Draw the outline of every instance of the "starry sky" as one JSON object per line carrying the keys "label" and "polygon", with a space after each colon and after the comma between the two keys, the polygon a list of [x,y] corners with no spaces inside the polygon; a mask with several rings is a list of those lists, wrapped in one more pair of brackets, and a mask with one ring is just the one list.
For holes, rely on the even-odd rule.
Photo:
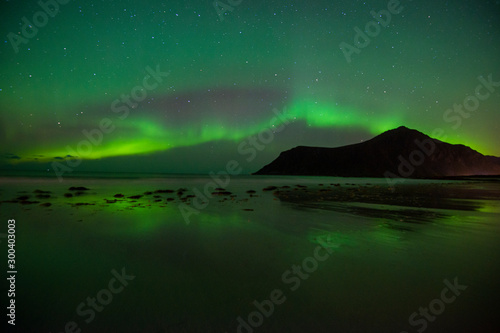
{"label": "starry sky", "polygon": [[281,151],[300,145],[333,147],[361,142],[402,124],[447,142],[466,144],[484,154],[500,156],[498,137],[500,118],[500,1],[371,0],[260,1],[238,0],[215,2],[207,0],[184,1],[110,1],[27,0],[0,2],[0,31],[3,41],[0,51],[0,170],[43,170],[129,172],[205,173],[224,169],[229,160],[237,160],[244,173],[254,172],[277,157]]}

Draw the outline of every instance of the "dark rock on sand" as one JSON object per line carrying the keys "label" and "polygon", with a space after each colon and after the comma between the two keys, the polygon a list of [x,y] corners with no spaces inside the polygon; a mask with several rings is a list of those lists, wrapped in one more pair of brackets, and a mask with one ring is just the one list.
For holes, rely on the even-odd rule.
{"label": "dark rock on sand", "polygon": [[18,202],[23,205],[36,204],[41,202],[37,201],[31,201],[26,200]]}
{"label": "dark rock on sand", "polygon": [[117,198],[122,198],[125,196],[123,194],[119,193],[120,194],[115,194],[114,197]]}
{"label": "dark rock on sand", "polygon": [[217,192],[213,192],[210,194],[214,195],[225,196],[233,194],[231,193],[233,192],[225,191],[215,191]]}
{"label": "dark rock on sand", "polygon": [[264,188],[263,187],[263,191],[273,191],[279,188],[275,186],[268,186]]}
{"label": "dark rock on sand", "polygon": [[176,191],[167,189],[165,190],[157,190],[153,193],[173,193]]}
{"label": "dark rock on sand", "polygon": [[38,189],[37,189],[33,191],[33,193],[44,194],[49,194],[52,192],[50,191],[45,191]]}
{"label": "dark rock on sand", "polygon": [[79,187],[70,187],[69,190],[72,191],[86,191],[91,189],[81,186]]}
{"label": "dark rock on sand", "polygon": [[65,197],[69,198],[74,196],[72,195],[74,194],[69,193],[65,193],[64,196]]}
{"label": "dark rock on sand", "polygon": [[177,195],[180,197],[188,190],[184,188],[179,188],[177,191]]}

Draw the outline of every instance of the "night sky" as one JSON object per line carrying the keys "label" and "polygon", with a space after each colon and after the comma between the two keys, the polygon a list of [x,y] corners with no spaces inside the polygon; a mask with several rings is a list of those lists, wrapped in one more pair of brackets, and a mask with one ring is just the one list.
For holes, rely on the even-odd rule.
{"label": "night sky", "polygon": [[52,173],[54,165],[80,171],[133,171],[185,173],[206,173],[223,169],[229,160],[237,160],[245,173],[253,172],[278,156],[279,152],[300,145],[332,147],[361,142],[389,129],[404,125],[451,143],[463,143],[484,154],[500,156],[498,137],[500,118],[500,1],[408,1],[319,1],[264,1],[236,0],[219,2],[216,10],[213,1],[59,1],[57,11],[49,4],[44,14],[38,1],[1,1],[0,30],[3,42],[0,52],[0,169],[47,170]]}

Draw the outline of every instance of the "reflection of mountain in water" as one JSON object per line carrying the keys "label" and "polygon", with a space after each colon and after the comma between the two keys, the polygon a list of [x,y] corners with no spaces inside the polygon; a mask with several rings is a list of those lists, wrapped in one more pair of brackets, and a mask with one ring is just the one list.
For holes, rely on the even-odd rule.
{"label": "reflection of mountain in water", "polygon": [[489,200],[497,200],[500,196],[500,188],[495,180],[490,181],[484,181],[466,182],[462,181],[424,184],[409,184],[397,186],[395,191],[391,188],[384,187],[377,185],[365,185],[353,186],[333,184],[329,186],[320,186],[312,188],[299,187],[290,189],[280,189],[274,193],[282,202],[288,203],[299,209],[319,209],[357,215],[370,218],[379,218],[395,222],[390,227],[403,230],[412,230],[408,224],[423,224],[433,222],[452,216],[454,211],[487,211],[486,207]]}

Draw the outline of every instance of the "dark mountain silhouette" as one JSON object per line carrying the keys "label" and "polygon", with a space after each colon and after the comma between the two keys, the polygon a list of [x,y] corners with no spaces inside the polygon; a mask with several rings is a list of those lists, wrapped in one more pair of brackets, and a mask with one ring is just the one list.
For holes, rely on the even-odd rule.
{"label": "dark mountain silhouette", "polygon": [[325,148],[300,146],[281,153],[278,158],[255,173],[257,175],[303,175],[353,177],[381,177],[436,178],[458,176],[485,175],[500,175],[500,157],[486,156],[466,146],[449,144],[430,137],[418,131],[403,126],[383,133],[366,142],[334,148]]}

